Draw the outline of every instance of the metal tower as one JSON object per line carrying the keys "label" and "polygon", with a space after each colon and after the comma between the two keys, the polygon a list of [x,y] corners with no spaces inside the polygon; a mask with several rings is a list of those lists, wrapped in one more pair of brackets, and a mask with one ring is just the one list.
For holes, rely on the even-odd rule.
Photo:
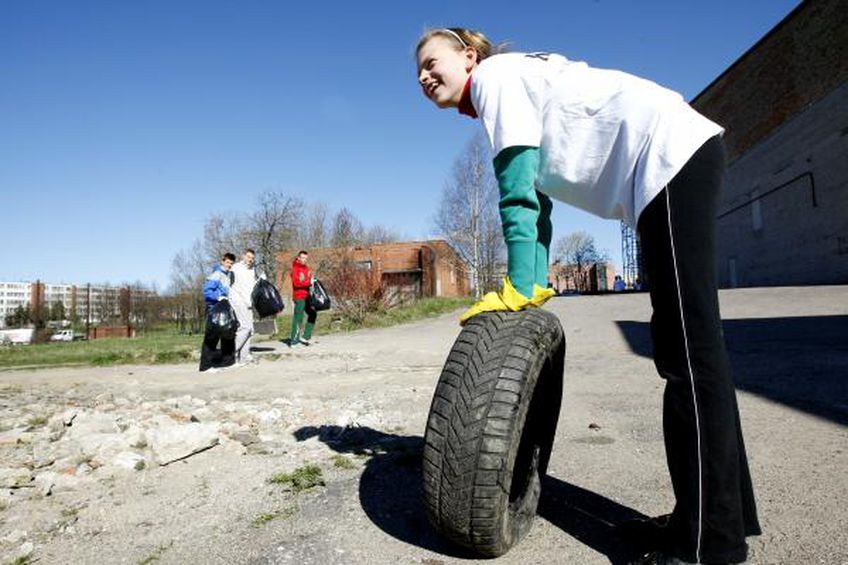
{"label": "metal tower", "polygon": [[641,246],[636,232],[625,223],[621,221],[622,263],[622,277],[630,289],[634,283],[638,278],[643,284],[646,281],[643,275]]}

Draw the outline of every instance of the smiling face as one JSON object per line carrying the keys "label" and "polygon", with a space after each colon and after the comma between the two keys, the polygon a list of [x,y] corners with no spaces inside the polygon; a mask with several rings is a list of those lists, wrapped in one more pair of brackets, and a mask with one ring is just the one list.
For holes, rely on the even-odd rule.
{"label": "smiling face", "polygon": [[423,94],[441,108],[458,107],[464,87],[472,70],[477,66],[477,54],[473,47],[461,48],[457,39],[441,35],[434,35],[420,47],[417,54],[418,80],[422,88]]}

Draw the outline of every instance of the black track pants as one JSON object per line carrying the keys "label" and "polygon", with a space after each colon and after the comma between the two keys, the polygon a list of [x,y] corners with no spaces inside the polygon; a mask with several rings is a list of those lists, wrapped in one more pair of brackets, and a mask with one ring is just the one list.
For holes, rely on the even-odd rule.
{"label": "black track pants", "polygon": [[702,563],[735,563],[745,561],[747,554],[746,535],[758,535],[760,531],[733,383],[723,337],[717,294],[715,258],[715,222],[718,198],[725,169],[724,147],[720,137],[715,137],[706,142],[667,186],[648,206],[640,217],[638,227],[653,311],[651,322],[655,364],[660,375],[667,381],[664,395],[663,424],[667,461],[676,500],[671,521],[671,554],[686,561]]}
{"label": "black track pants", "polygon": [[[214,367],[226,367],[234,364],[235,358],[235,338],[219,338],[215,332],[207,324],[202,345],[199,369],[202,372]],[[217,349],[219,342],[221,347],[220,351]],[[207,305],[207,313],[209,308]]]}

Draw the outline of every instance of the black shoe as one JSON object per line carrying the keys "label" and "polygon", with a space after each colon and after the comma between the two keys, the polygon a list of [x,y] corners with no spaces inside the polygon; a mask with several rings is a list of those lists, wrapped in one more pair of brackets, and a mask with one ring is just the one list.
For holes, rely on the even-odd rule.
{"label": "black shoe", "polygon": [[[694,563],[689,562],[668,554],[661,551],[655,551],[644,555],[635,561],[631,561],[628,565],[698,565]],[[703,565],[744,565],[748,562],[734,563],[713,563],[711,562]]]}
{"label": "black shoe", "polygon": [[622,536],[639,547],[649,550],[658,550],[666,547],[669,534],[669,530],[668,526],[671,518],[671,514],[666,514],[661,516],[639,519],[635,519],[627,520],[618,525],[618,530]]}
{"label": "black shoe", "polygon": [[689,562],[685,561],[673,556],[668,555],[660,551],[655,551],[649,553],[630,563],[629,565],[696,565]]}

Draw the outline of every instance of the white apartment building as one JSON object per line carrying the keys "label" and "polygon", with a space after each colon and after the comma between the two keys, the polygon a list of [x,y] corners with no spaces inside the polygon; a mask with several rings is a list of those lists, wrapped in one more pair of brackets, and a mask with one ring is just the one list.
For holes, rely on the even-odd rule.
{"label": "white apartment building", "polygon": [[[67,284],[41,283],[41,300],[46,308],[58,301],[63,304],[67,318],[71,318],[75,312],[77,318],[84,320],[88,318],[91,322],[96,323],[106,314],[120,315],[121,293],[126,291],[126,287],[119,287]],[[6,316],[13,313],[19,306],[27,307],[35,296],[37,282],[0,282],[0,328],[5,327]],[[144,289],[132,289],[132,296],[143,294],[147,296],[156,296],[155,291]],[[89,299],[91,306],[89,310]]]}
{"label": "white apartment building", "polygon": [[0,327],[5,327],[5,319],[7,315],[12,313],[20,306],[27,306],[30,301],[31,284],[26,282],[0,282]]}

